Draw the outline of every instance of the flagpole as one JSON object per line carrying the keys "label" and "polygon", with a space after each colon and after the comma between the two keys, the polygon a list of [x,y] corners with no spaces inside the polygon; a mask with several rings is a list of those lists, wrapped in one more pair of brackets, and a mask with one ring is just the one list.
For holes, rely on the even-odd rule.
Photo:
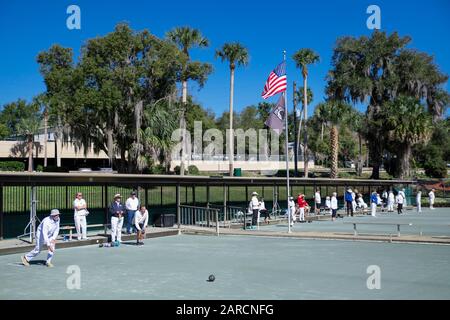
{"label": "flagpole", "polygon": [[[289,160],[288,139],[288,114],[287,93],[287,87],[286,85],[286,91],[284,92],[285,106],[285,116],[284,114],[285,120],[285,151],[286,165],[287,197],[287,202],[288,222],[288,233],[291,233],[291,213],[289,209],[290,188],[289,179]],[[283,54],[286,70],[286,78],[287,76],[286,52],[284,49]]]}

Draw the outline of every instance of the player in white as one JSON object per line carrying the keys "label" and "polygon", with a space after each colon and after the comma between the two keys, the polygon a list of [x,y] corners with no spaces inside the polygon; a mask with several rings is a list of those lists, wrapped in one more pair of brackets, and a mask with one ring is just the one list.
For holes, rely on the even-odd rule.
{"label": "player in white", "polygon": [[421,207],[421,196],[422,192],[420,190],[417,192],[416,199],[416,208],[418,213],[421,213],[422,212]]}
{"label": "player in white", "polygon": [[148,217],[149,215],[147,210],[145,206],[141,205],[139,210],[136,211],[134,217],[134,225],[137,231],[137,245],[144,245],[143,241],[142,241],[145,237],[146,228],[148,223]]}
{"label": "player in white", "polygon": [[36,233],[36,247],[26,255],[21,257],[23,265],[27,266],[31,265],[29,263],[33,258],[39,254],[43,246],[46,245],[48,249],[46,264],[47,267],[53,267],[53,264],[51,262],[55,251],[55,247],[56,239],[59,233],[60,223],[60,219],[59,217],[60,213],[58,209],[53,209],[48,217],[44,218],[38,227]]}
{"label": "player in white", "polygon": [[88,213],[86,201],[83,199],[82,194],[81,192],[78,192],[74,201],[73,200],[74,215],[75,225],[77,232],[77,238],[78,240],[87,239],[87,226],[86,217]]}
{"label": "player in white", "polygon": [[432,210],[436,209],[434,207],[435,196],[435,192],[434,194],[435,189],[434,188],[429,192],[428,196],[429,194],[429,201],[430,209]]}

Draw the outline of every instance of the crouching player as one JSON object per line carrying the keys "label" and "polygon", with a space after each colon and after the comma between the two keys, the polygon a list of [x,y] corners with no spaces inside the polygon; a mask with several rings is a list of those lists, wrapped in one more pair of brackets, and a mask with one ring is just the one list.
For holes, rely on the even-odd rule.
{"label": "crouching player", "polygon": [[145,206],[141,205],[139,210],[137,211],[136,211],[134,219],[135,225],[137,232],[137,245],[144,245],[143,241],[142,241],[145,237],[146,228],[148,223],[148,212]]}
{"label": "crouching player", "polygon": [[51,262],[55,251],[55,247],[56,239],[59,233],[60,223],[59,217],[60,213],[58,209],[53,209],[48,217],[44,218],[41,223],[38,227],[36,233],[36,247],[30,252],[24,256],[21,256],[22,262],[25,266],[29,266],[29,261],[39,254],[43,246],[46,245],[48,249],[48,253],[46,263],[46,267],[53,267],[53,264]]}

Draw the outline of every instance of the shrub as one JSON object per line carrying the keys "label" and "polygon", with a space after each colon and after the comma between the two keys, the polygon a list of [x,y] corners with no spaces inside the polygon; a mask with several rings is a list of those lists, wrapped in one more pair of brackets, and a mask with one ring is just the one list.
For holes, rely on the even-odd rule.
{"label": "shrub", "polygon": [[154,174],[164,174],[166,173],[166,169],[165,169],[164,165],[159,164],[154,166],[151,169],[151,173]]}
{"label": "shrub", "polygon": [[0,171],[24,171],[25,169],[25,163],[18,161],[3,161],[1,162],[0,163]]}
{"label": "shrub", "polygon": [[43,168],[44,169],[42,165],[37,165],[36,171],[39,172],[43,172]]}
{"label": "shrub", "polygon": [[[180,174],[180,166],[176,166],[174,169],[175,174],[178,175]],[[185,174],[187,174],[187,172],[185,169]]]}
{"label": "shrub", "polygon": [[199,173],[199,169],[194,165],[190,165],[188,168],[188,170],[189,174],[196,175],[200,174]]}

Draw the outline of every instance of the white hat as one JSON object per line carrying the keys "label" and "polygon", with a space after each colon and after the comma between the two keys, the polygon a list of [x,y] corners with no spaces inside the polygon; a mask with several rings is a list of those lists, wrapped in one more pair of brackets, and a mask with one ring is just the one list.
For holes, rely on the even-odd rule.
{"label": "white hat", "polygon": [[53,216],[60,215],[60,213],[58,209],[52,209],[51,212],[50,216]]}
{"label": "white hat", "polygon": [[291,196],[290,195],[289,200],[293,200],[293,197]]}
{"label": "white hat", "polygon": [[258,195],[258,193],[257,192],[253,192],[252,195]]}
{"label": "white hat", "polygon": [[119,194],[115,194],[114,199],[119,198],[121,198],[121,195]]}

